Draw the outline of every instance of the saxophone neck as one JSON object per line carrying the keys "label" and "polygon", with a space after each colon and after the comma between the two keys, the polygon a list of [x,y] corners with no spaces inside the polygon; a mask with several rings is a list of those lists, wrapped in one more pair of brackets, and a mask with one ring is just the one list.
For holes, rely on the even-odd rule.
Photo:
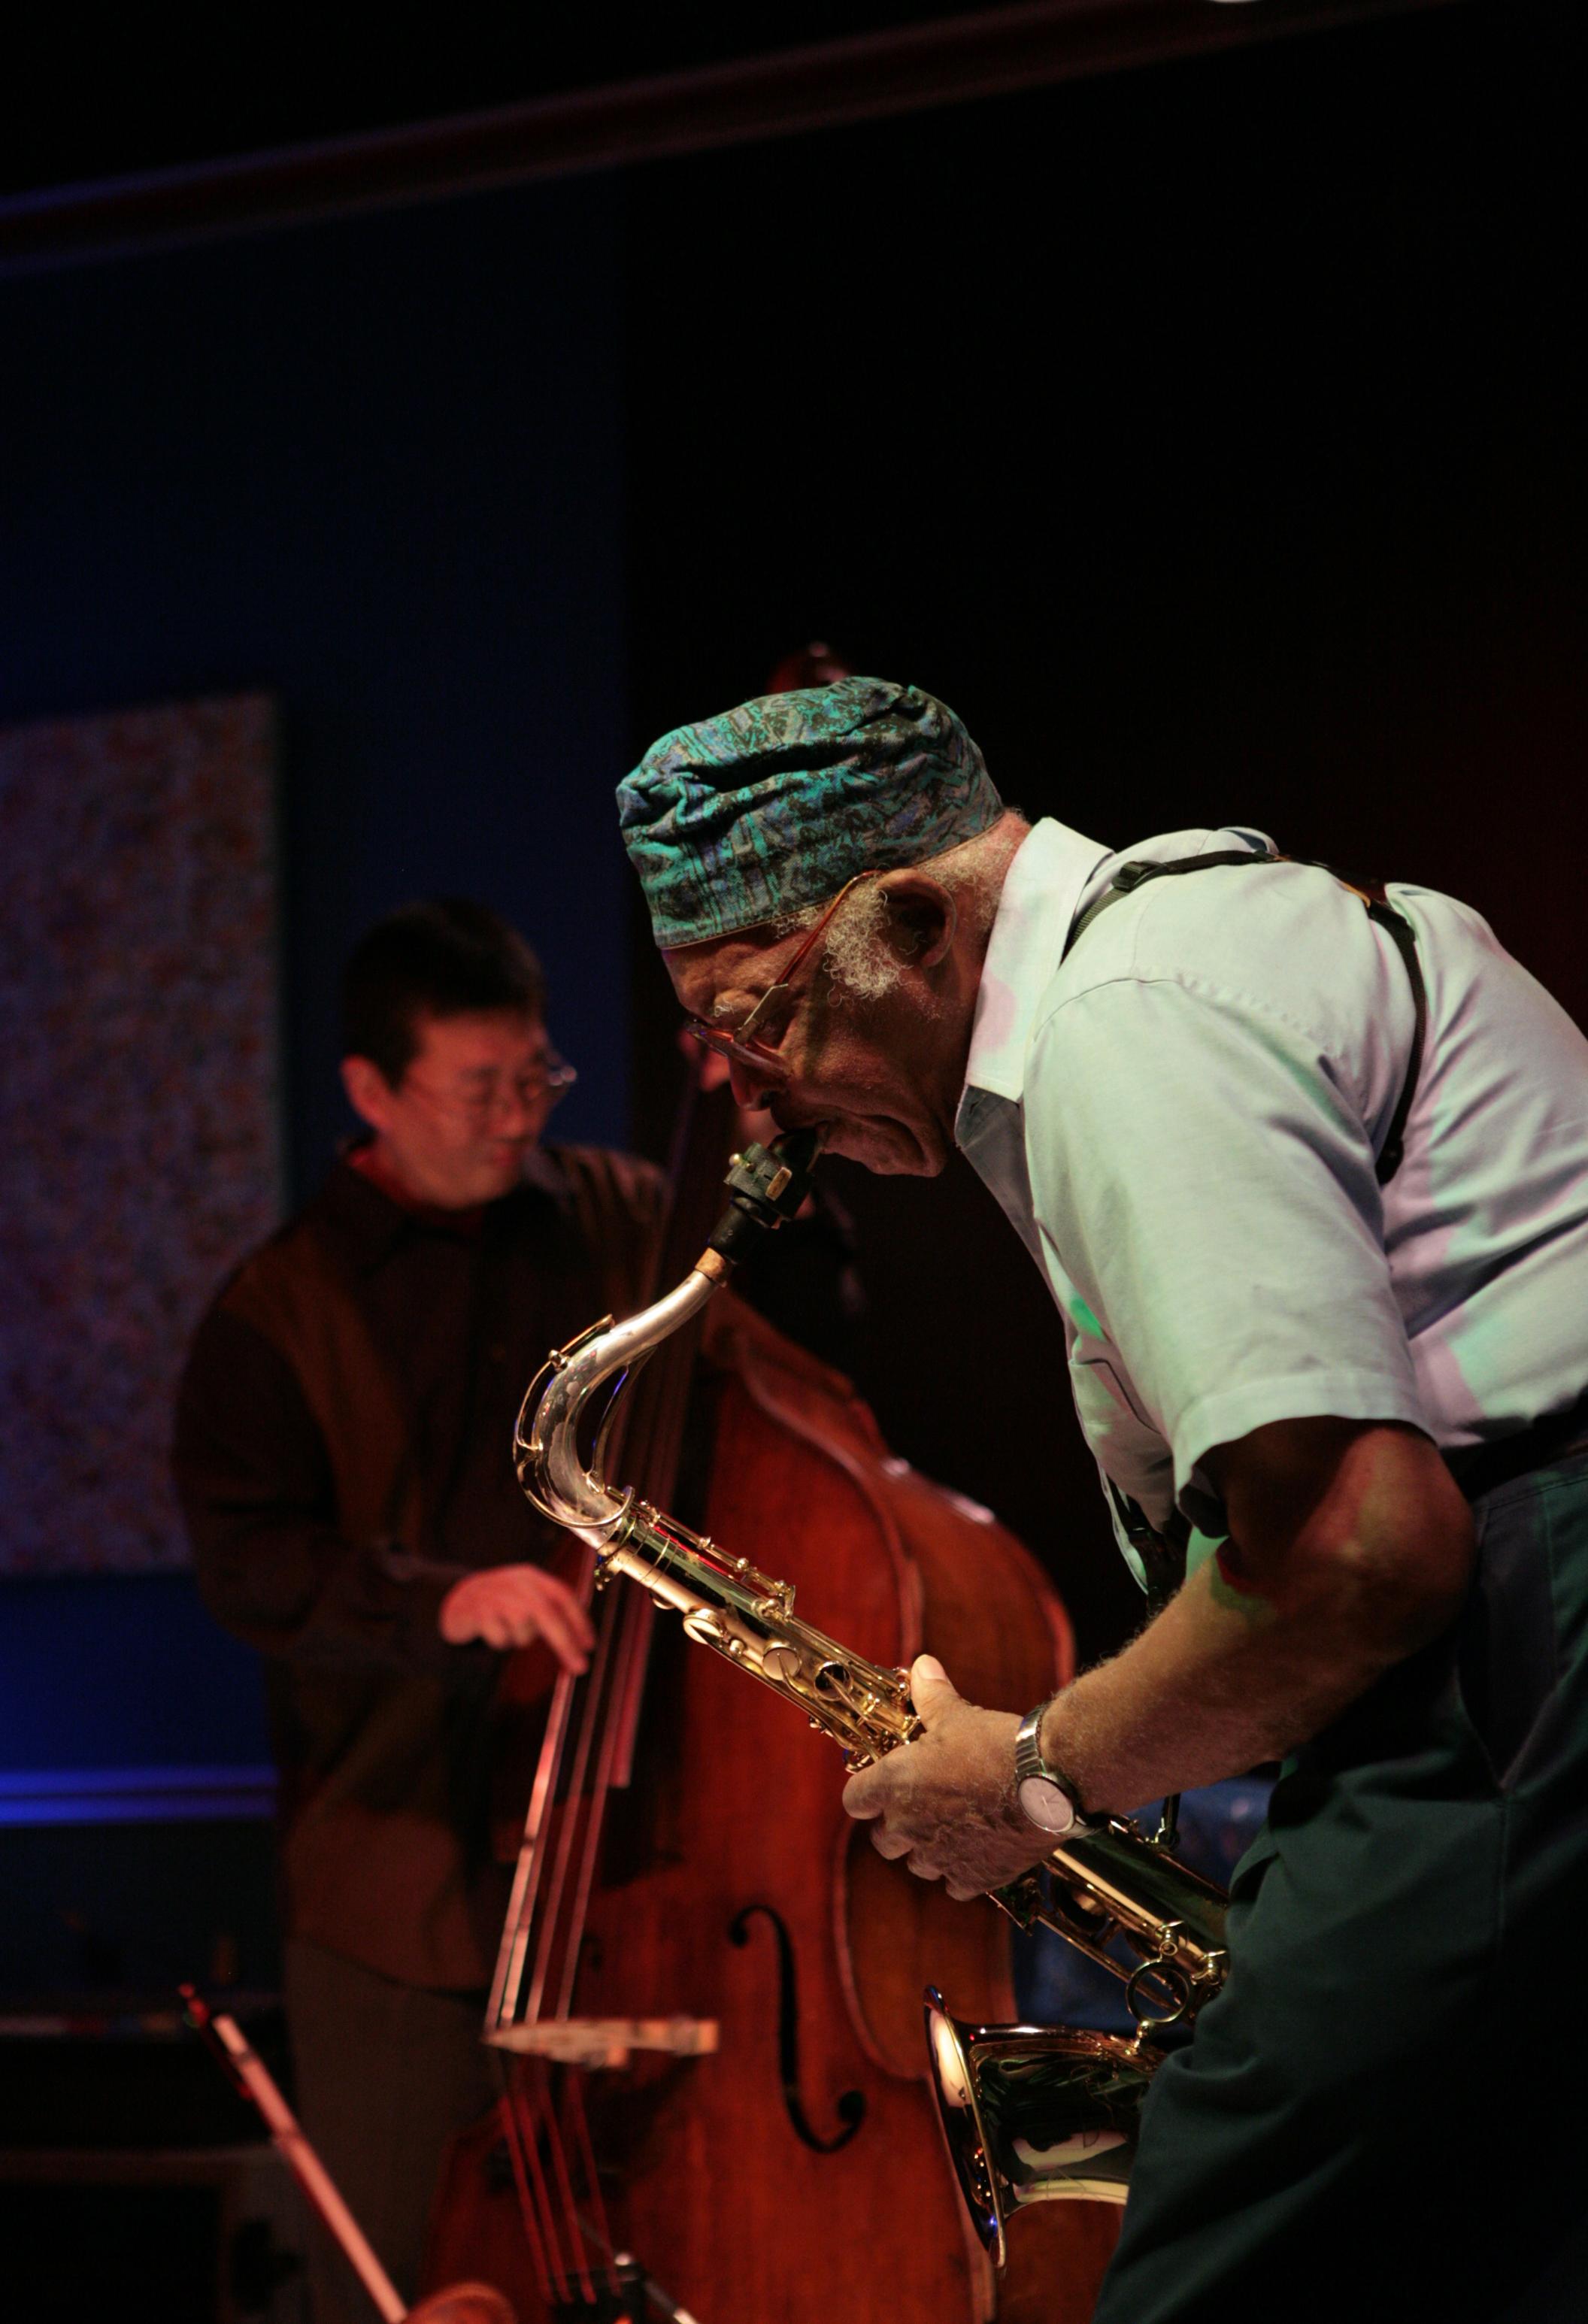
{"label": "saxophone neck", "polygon": [[[731,1198],[705,1250],[680,1283],[640,1313],[616,1323],[609,1315],[550,1355],[526,1393],[514,1432],[514,1464],[522,1489],[541,1513],[600,1545],[621,1520],[630,1499],[606,1482],[603,1460],[620,1389],[656,1349],[690,1321],[729,1277],[734,1262],[766,1232],[795,1215],[807,1195],[819,1146],[819,1133],[799,1130],[779,1139],[770,1148],[752,1145],[733,1157],[725,1183]],[[594,1403],[607,1381],[618,1379],[600,1422],[588,1461],[579,1447]]]}
{"label": "saxophone neck", "polygon": [[598,1536],[622,1517],[628,1499],[607,1483],[603,1471],[605,1443],[615,1412],[615,1390],[604,1413],[588,1462],[580,1447],[580,1435],[592,1406],[605,1384],[618,1375],[620,1388],[655,1350],[703,1308],[729,1273],[727,1264],[709,1250],[681,1283],[650,1306],[618,1323],[609,1315],[550,1356],[527,1392],[514,1432],[514,1463],[520,1484],[531,1501],[552,1520],[584,1535]]}

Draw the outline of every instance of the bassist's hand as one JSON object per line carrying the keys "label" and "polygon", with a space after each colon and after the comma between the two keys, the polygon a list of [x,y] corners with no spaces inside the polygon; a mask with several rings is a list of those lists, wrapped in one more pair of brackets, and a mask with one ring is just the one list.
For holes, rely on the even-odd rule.
{"label": "bassist's hand", "polygon": [[564,1669],[576,1674],[585,1671],[595,1636],[590,1618],[571,1589],[555,1574],[529,1564],[511,1564],[473,1572],[453,1586],[440,1604],[438,1622],[442,1636],[450,1645],[464,1645],[477,1638],[500,1650],[526,1646],[542,1637]]}

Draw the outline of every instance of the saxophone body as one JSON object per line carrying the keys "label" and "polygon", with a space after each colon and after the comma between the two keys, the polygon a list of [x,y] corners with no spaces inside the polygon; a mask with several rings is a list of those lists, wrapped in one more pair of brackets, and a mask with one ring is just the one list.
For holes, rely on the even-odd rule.
{"label": "saxophone body", "polygon": [[[1134,2038],[1057,2028],[972,2026],[951,2018],[935,1990],[926,1997],[928,2061],[951,2156],[979,2236],[1002,2264],[1007,2218],[1030,2201],[1074,2198],[1123,2201],[1141,2100],[1161,2054],[1151,2037],[1194,2014],[1221,1987],[1225,1970],[1223,1893],[1125,1818],[1078,1826],[1040,1863],[992,1897],[1021,1929],[1041,1923],[1123,1979]],[[687,1634],[777,1692],[838,1745],[855,1770],[920,1735],[905,1671],[883,1668],[850,1651],[796,1615],[794,1589],[605,1480],[604,1457],[621,1387],[653,1350],[697,1314],[729,1276],[737,1251],[798,1208],[808,1184],[815,1141],[798,1134],[734,1157],[727,1182],[733,1200],[708,1248],[680,1284],[639,1314],[618,1323],[607,1316],[551,1356],[527,1391],[514,1434],[515,1472],[529,1499],[593,1548],[597,1589],[622,1574],[681,1618]]]}

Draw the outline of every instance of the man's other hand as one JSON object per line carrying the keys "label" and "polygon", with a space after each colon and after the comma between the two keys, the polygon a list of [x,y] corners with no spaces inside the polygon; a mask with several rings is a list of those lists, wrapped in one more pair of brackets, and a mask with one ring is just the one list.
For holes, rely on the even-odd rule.
{"label": "man's other hand", "polygon": [[564,1669],[577,1674],[586,1668],[595,1632],[588,1615],[568,1586],[553,1574],[530,1564],[511,1564],[475,1572],[454,1585],[441,1603],[438,1622],[442,1636],[449,1644],[461,1645],[478,1639],[500,1650],[526,1646],[542,1637]]}
{"label": "man's other hand", "polygon": [[978,1708],[960,1698],[938,1662],[924,1655],[910,1668],[911,1698],[926,1730],[918,1740],[892,1751],[849,1780],[842,1803],[851,1817],[877,1820],[872,1837],[879,1854],[905,1859],[919,1877],[944,1878],[950,1895],[963,1900],[1000,1886],[1046,1855],[1041,1835],[1023,1818],[1014,1798],[1013,1770],[1018,1716]]}

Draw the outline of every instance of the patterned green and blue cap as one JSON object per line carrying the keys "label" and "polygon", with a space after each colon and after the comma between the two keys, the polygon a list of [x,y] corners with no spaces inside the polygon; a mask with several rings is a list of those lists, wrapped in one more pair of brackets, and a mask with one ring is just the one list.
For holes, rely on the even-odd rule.
{"label": "patterned green and blue cap", "polygon": [[988,828],[1003,811],[977,746],[956,715],[920,688],[854,676],[826,686],[767,696],[660,737],[617,789],[621,830],[648,900],[656,944],[669,950],[733,934],[828,899],[861,872],[898,869],[932,857]]}

